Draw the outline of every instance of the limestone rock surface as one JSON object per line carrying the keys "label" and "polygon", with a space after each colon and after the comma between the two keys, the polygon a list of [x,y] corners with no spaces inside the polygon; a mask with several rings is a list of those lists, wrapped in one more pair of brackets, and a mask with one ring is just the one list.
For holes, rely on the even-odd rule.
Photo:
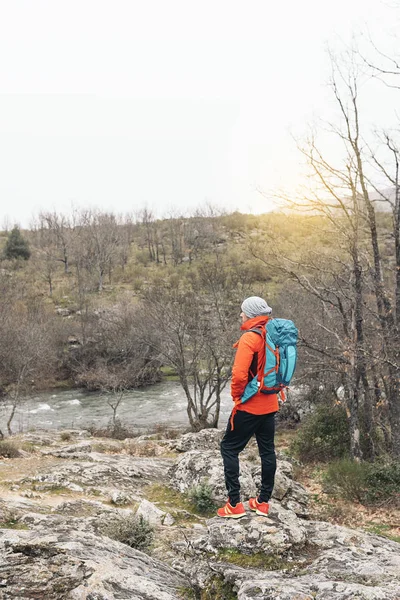
{"label": "limestone rock surface", "polygon": [[188,433],[183,435],[179,438],[170,442],[170,447],[179,452],[187,452],[191,450],[212,450],[219,451],[220,443],[224,434],[224,430],[211,428],[212,429],[204,429],[197,433]]}
{"label": "limestone rock surface", "polygon": [[[205,593],[216,574],[232,586],[232,596],[240,600],[400,600],[400,544],[382,537],[324,522],[306,520],[308,493],[293,478],[293,463],[283,455],[279,455],[275,490],[268,517],[260,517],[251,512],[239,521],[193,515],[187,501],[168,491],[167,485],[183,493],[207,478],[216,501],[223,502],[226,496],[219,442],[222,432],[207,430],[197,434],[189,434],[174,442],[178,456],[164,455],[171,442],[144,439],[133,448],[130,440],[122,442],[103,441],[71,431],[68,445],[58,433],[29,434],[24,438],[36,447],[35,453],[3,462],[7,476],[1,482],[4,497],[0,501],[0,600],[189,600],[193,584],[198,598]],[[147,554],[111,539],[113,522],[129,521],[137,508],[139,514],[155,525],[154,544]],[[241,482],[243,497],[255,495],[260,479],[260,468],[252,447],[241,456]],[[246,569],[233,563],[234,556],[248,560]],[[150,450],[149,441],[154,447],[151,456],[143,455]]]}
{"label": "limestone rock surface", "polygon": [[180,590],[189,585],[185,577],[162,563],[137,550],[105,537],[74,529],[58,532],[55,523],[52,531],[45,531],[0,530],[0,595],[3,600],[17,600],[42,598],[48,600],[113,600],[119,598],[129,598],[133,600],[182,600]]}
{"label": "limestone rock surface", "polygon": [[[191,450],[182,455],[171,468],[169,472],[170,482],[172,487],[183,493],[198,485],[203,481],[207,480],[213,491],[213,496],[216,501],[221,502],[226,498],[226,488],[225,488],[223,467],[221,457],[216,454],[215,450],[202,451],[196,450]],[[244,497],[254,496],[256,492],[256,487],[252,475],[250,466],[242,460],[240,472],[241,472],[240,478],[241,490]]]}

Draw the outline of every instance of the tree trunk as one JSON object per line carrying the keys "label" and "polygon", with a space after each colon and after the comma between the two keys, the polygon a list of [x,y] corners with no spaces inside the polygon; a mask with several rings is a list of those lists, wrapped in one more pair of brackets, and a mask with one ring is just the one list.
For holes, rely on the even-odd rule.
{"label": "tree trunk", "polygon": [[13,420],[15,413],[17,404],[16,400],[14,400],[12,409],[11,413],[7,422],[7,429],[10,436],[12,435],[11,424]]}
{"label": "tree trunk", "polygon": [[389,415],[391,431],[391,439],[392,453],[395,458],[400,458],[400,391],[399,370],[389,365]]}

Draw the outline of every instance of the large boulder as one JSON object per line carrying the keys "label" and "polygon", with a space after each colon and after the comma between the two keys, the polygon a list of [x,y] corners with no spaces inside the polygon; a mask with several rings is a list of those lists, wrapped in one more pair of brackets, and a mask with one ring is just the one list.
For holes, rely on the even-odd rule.
{"label": "large boulder", "polygon": [[[218,502],[223,502],[227,495],[224,477],[223,465],[221,457],[216,454],[215,450],[203,451],[195,450],[191,450],[182,455],[169,470],[170,486],[183,493],[205,481],[211,486],[213,499]],[[250,466],[243,461],[240,467],[240,480],[241,490],[244,497],[254,496],[256,492],[256,488],[252,475]]]}
{"label": "large boulder", "polygon": [[56,488],[65,488],[75,491],[84,491],[97,490],[108,494],[112,490],[118,489],[131,491],[138,487],[139,482],[142,485],[154,481],[165,481],[165,474],[172,462],[169,458],[157,458],[133,457],[125,455],[108,455],[91,452],[89,461],[72,459],[68,462],[55,465],[36,474],[23,479],[22,483],[33,483],[37,490],[50,490]]}
{"label": "large boulder", "polygon": [[54,522],[52,531],[36,529],[32,531],[16,530],[0,530],[1,590],[1,598],[33,600],[39,598],[50,600],[113,600],[119,598],[131,598],[137,600],[182,600],[181,590],[190,586],[189,582],[185,577],[162,563],[139,551],[106,537],[75,529],[70,521],[60,529]]}
{"label": "large boulder", "polygon": [[198,450],[207,451],[212,450],[219,451],[221,441],[224,434],[224,430],[207,428],[197,433],[188,433],[183,435],[179,438],[170,442],[170,447],[179,452],[187,452],[193,450]]}
{"label": "large boulder", "polygon": [[[169,474],[171,486],[181,492],[186,492],[200,483],[207,480],[212,490],[213,498],[218,502],[223,502],[227,495],[225,483],[222,458],[213,450],[203,451],[191,450],[184,453],[170,469]],[[287,461],[278,461],[273,498],[281,501],[282,505],[294,511],[300,516],[305,516],[309,513],[307,507],[308,499],[308,492],[302,486],[291,479],[292,465]],[[242,498],[246,499],[255,495],[260,488],[261,482],[261,463],[256,464],[240,459],[240,481]]]}
{"label": "large boulder", "polygon": [[231,565],[218,565],[212,564],[214,571],[219,572],[223,578],[233,584],[236,591],[238,600],[370,600],[399,600],[400,588],[397,582],[385,583],[381,585],[372,585],[368,579],[349,581],[345,581],[346,573],[342,573],[343,578],[329,579],[324,574],[312,575],[296,575],[292,576],[276,571],[269,572],[244,569]]}
{"label": "large boulder", "polygon": [[140,516],[154,526],[161,525],[171,525],[175,522],[172,516],[159,508],[154,504],[150,502],[145,499],[143,499],[140,503],[136,512],[137,517],[141,517]]}
{"label": "large boulder", "polygon": [[207,522],[208,531],[207,536],[198,539],[194,545],[198,549],[214,552],[223,549],[233,549],[245,554],[252,554],[260,552],[267,554],[276,554],[285,552],[293,546],[297,546],[305,543],[307,534],[303,523],[294,512],[281,507],[279,503],[273,500],[268,517],[263,517],[250,513],[239,520],[215,518],[211,519]]}
{"label": "large boulder", "polygon": [[[343,600],[356,598],[360,600],[398,600],[400,596],[400,544],[382,537],[323,522],[312,522],[295,518],[293,512],[284,509],[272,500],[270,517],[245,518],[233,523],[218,518],[208,521],[208,533],[193,543],[193,547],[199,552],[216,552],[223,549],[232,550],[247,556],[251,566],[251,555],[255,554],[259,557],[261,553],[275,555],[287,567],[273,571],[249,567],[245,569],[223,561],[211,561],[209,575],[205,577],[205,561],[199,557],[200,582],[205,589],[213,573],[220,573],[223,579],[233,585],[239,600],[325,600]],[[274,522],[275,528],[271,530],[270,520]],[[192,568],[189,564],[185,571],[189,573]],[[196,580],[196,573],[191,574]]]}

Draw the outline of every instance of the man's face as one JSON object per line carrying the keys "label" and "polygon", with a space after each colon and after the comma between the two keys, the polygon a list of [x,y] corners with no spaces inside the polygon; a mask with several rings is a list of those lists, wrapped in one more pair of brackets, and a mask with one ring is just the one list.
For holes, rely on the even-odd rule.
{"label": "man's face", "polygon": [[244,324],[248,319],[249,321],[249,317],[243,312],[240,313],[241,323]]}

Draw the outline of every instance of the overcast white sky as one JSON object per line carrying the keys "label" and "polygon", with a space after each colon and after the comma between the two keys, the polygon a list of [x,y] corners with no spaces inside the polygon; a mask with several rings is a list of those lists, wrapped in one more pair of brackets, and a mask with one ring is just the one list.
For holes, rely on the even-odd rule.
{"label": "overcast white sky", "polygon": [[[386,42],[399,25],[400,9],[379,0],[291,1],[173,0],[0,0],[0,229],[6,217],[27,227],[33,214],[42,208],[68,211],[71,207],[92,206],[127,213],[147,204],[162,216],[174,207],[180,212],[211,202],[233,210],[260,212],[272,207],[256,190],[297,184],[301,159],[289,132],[300,132],[311,118],[324,112],[331,103],[328,87],[329,65],[324,49],[327,42],[337,46],[339,40],[350,41],[352,34],[369,31],[377,44]],[[366,114],[372,123],[380,104],[382,89],[377,87],[367,100]]]}

